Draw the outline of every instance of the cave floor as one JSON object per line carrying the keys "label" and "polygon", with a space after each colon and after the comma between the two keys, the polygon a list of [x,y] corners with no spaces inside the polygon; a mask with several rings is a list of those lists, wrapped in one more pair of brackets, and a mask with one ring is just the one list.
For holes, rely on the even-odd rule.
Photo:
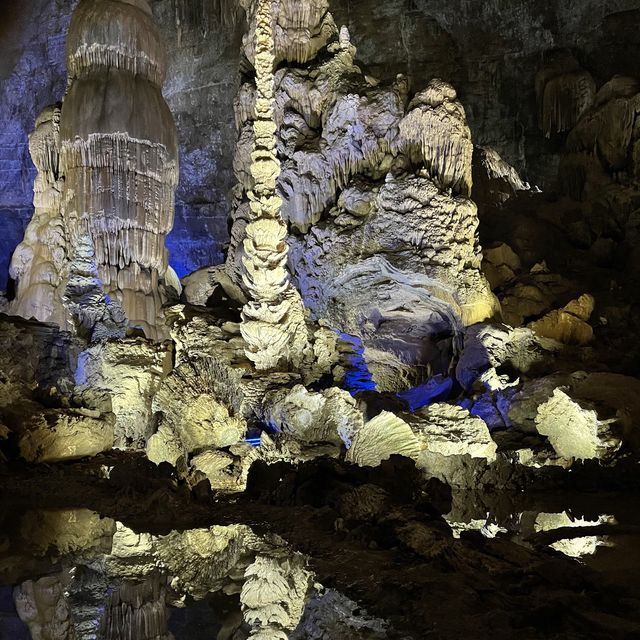
{"label": "cave floor", "polygon": [[[20,527],[23,513],[36,510],[88,509],[122,523],[136,532],[163,536],[174,530],[182,531],[238,523],[248,525],[258,534],[276,534],[306,555],[319,583],[341,591],[364,607],[368,613],[389,621],[389,638],[570,638],[640,638],[640,511],[637,507],[637,484],[623,481],[612,489],[610,478],[600,490],[594,482],[566,490],[533,490],[511,497],[513,513],[525,510],[615,515],[616,523],[589,528],[588,535],[602,536],[607,545],[578,561],[548,548],[550,543],[577,534],[570,528],[517,537],[511,532],[489,539],[477,531],[465,532],[456,540],[442,516],[451,504],[449,487],[433,483],[426,486],[410,461],[395,457],[375,469],[359,469],[335,460],[321,459],[295,467],[284,463],[252,469],[246,493],[228,496],[194,492],[171,477],[165,477],[139,455],[114,452],[91,460],[60,464],[2,468],[0,488],[2,551],[0,558],[0,585],[8,586],[44,575],[43,562],[21,562],[21,551],[31,533]],[[373,484],[390,496],[383,512],[371,517],[339,514],[340,497]],[[61,560],[53,549],[48,571]]]}

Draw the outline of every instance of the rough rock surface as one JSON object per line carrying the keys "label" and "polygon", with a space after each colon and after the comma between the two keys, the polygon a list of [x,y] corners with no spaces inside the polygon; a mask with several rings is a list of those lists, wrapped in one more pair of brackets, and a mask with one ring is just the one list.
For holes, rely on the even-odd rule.
{"label": "rough rock surface", "polygon": [[87,406],[115,414],[115,444],[119,447],[143,448],[152,431],[152,400],[162,380],[171,371],[171,351],[165,346],[157,345],[142,339],[129,339],[122,341],[103,342],[91,346],[80,354],[75,379],[76,384],[75,395]]}
{"label": "rough rock surface", "polygon": [[272,554],[266,555],[258,555],[253,563],[245,570],[245,580],[240,596],[244,619],[251,629],[249,638],[257,640],[287,640],[289,632],[296,628],[303,614],[305,602],[310,585],[311,574],[304,568],[305,560],[301,554]]}
{"label": "rough rock surface", "polygon": [[34,184],[34,214],[26,230],[24,239],[13,254],[10,267],[10,275],[16,282],[16,296],[9,306],[11,314],[57,324],[64,329],[68,328],[69,321],[68,314],[63,304],[63,286],[69,248],[61,208],[62,202],[63,180],[60,170],[60,108],[56,106],[45,109],[36,121],[36,128],[29,138],[30,155],[38,171]]}
{"label": "rough rock surface", "polygon": [[548,437],[556,452],[565,458],[588,459],[609,459],[621,446],[621,439],[616,430],[617,418],[601,418],[592,405],[574,400],[560,389],[555,389],[550,399],[539,407],[536,417],[536,427],[539,433]]}
{"label": "rough rock surface", "polygon": [[214,267],[207,267],[194,272],[182,279],[183,295],[184,300],[189,304],[199,306],[206,306],[215,294],[219,291],[222,296],[228,296],[234,301],[243,303],[246,302],[246,297],[242,289],[233,283],[227,274],[223,266],[216,266]]}
{"label": "rough rock surface", "polygon": [[33,415],[21,425],[21,432],[19,444],[21,454],[28,462],[53,462],[93,456],[110,449],[114,446],[114,426],[112,421],[99,419],[71,413],[49,412]]}
{"label": "rough rock surface", "polygon": [[328,589],[317,594],[306,606],[303,618],[295,631],[289,635],[290,640],[324,640],[328,638],[349,638],[355,640],[383,640],[388,637],[387,623],[383,620],[370,616],[354,602],[339,592],[332,589]]}
{"label": "rough rock surface", "polygon": [[73,629],[70,618],[69,606],[64,597],[64,586],[58,577],[50,576],[34,581],[26,581],[14,590],[14,598],[17,611],[21,618],[29,627],[31,634],[32,640],[73,640],[74,636]]}
{"label": "rough rock surface", "polygon": [[265,422],[271,428],[305,442],[331,442],[342,443],[349,446],[355,433],[363,427],[363,415],[357,408],[357,403],[347,392],[334,387],[321,393],[310,392],[301,385],[296,385],[292,390],[285,389],[268,393],[264,398],[262,415]]}
{"label": "rough rock surface", "polygon": [[[275,140],[277,125],[274,115],[274,79],[276,47],[273,6],[268,0],[259,0],[255,4],[254,29],[248,38],[255,44],[254,62],[256,87],[252,127],[253,139],[249,172],[254,182],[247,192],[250,216],[243,228],[242,282],[248,293],[248,299],[242,310],[241,333],[246,343],[245,354],[258,370],[298,370],[310,353],[310,347],[303,304],[299,293],[292,284],[286,267],[289,248],[287,242],[287,225],[281,213],[282,201],[277,193],[276,185],[280,175],[280,163],[276,155]],[[301,6],[303,16],[308,8]]]}
{"label": "rough rock surface", "polygon": [[[637,81],[618,76],[595,93],[589,74],[602,83],[580,41],[574,46],[583,69],[546,55],[557,29],[547,19],[567,12],[541,4],[520,55],[538,75],[541,131],[515,153],[525,158],[528,145],[556,154],[571,126],[561,178],[562,196],[529,189],[501,148],[472,149],[472,122],[502,120],[501,106],[533,95],[534,85],[504,96],[504,48],[520,41],[479,42],[503,53],[472,76],[494,92],[492,108],[481,115],[464,98],[470,83],[428,79],[419,85],[400,74],[380,83],[358,57],[351,34],[330,16],[326,1],[245,0],[249,18],[236,105],[239,136],[235,159],[234,224],[228,264],[192,274],[179,305],[177,282],[158,290],[171,339],[162,345],[125,337],[102,292],[89,236],[78,237],[73,283],[65,293],[76,323],[92,331],[71,337],[47,325],[0,318],[0,490],[1,498],[0,574],[11,586],[56,575],[64,584],[59,613],[43,601],[29,621],[41,627],[68,616],[77,636],[167,640],[198,632],[235,640],[298,637],[474,637],[635,637],[639,592],[630,579],[636,554],[613,548],[590,559],[598,573],[558,554],[590,554],[611,534],[636,539],[638,510],[625,504],[637,493],[638,379],[608,371],[638,373],[631,349],[622,359],[615,331],[636,337],[634,279],[620,268],[636,234]],[[452,27],[455,14],[476,16],[473,29],[500,15],[510,36],[533,15],[489,1],[481,7],[436,1],[398,12],[405,48],[410,18],[442,9],[426,40],[445,29],[469,34],[467,24]],[[235,30],[231,1],[156,0],[176,22],[177,36],[193,44],[192,19],[197,15],[203,36],[216,20]],[[114,425],[117,448],[86,460],[65,459],[93,441],[98,424]],[[293,307],[306,341],[289,352],[276,337]],[[513,139],[528,140],[534,101],[524,99]],[[386,16],[397,0],[374,7],[366,0],[349,10]],[[315,317],[304,317],[299,298],[286,298],[293,282],[301,287]],[[155,55],[139,60],[141,83],[155,74]],[[501,299],[504,325],[483,323],[499,309],[483,271]],[[314,579],[341,591],[322,603]],[[199,59],[184,78],[207,84]],[[197,86],[188,112],[201,107],[206,90]],[[578,8],[565,29],[584,33]],[[249,322],[278,326],[275,332],[246,331]],[[605,16],[602,26],[603,42],[618,30]],[[16,518],[16,506],[49,510]],[[77,510],[78,505],[99,509],[106,521]],[[125,0],[123,7],[147,8],[147,0]],[[215,173],[210,150],[199,160]],[[481,253],[477,229],[491,241]],[[620,528],[604,512],[627,519]],[[478,214],[472,198],[487,196]],[[200,114],[184,128],[190,138]],[[134,50],[155,51],[153,40]],[[399,26],[383,24],[383,36]]]}
{"label": "rough rock surface", "polygon": [[[470,202],[472,146],[464,112],[453,87],[435,79],[409,103],[406,83],[400,78],[391,88],[372,87],[354,61],[355,50],[345,29],[327,48],[328,57],[312,61],[311,70],[283,67],[276,75],[274,115],[278,133],[278,154],[283,167],[278,182],[283,217],[306,236],[291,238],[291,267],[306,304],[318,318],[325,318],[340,331],[367,339],[378,329],[378,336],[365,345],[371,360],[375,351],[388,352],[391,363],[375,363],[381,370],[373,378],[384,389],[397,374],[383,368],[421,367],[410,355],[418,344],[439,333],[457,335],[461,326],[488,318],[498,306],[481,274],[475,206]],[[250,154],[255,138],[253,112],[257,91],[246,83],[239,92],[236,110],[240,130],[235,165],[241,188],[250,195],[255,186],[254,165]],[[243,263],[253,260],[241,243],[251,218],[247,199],[240,200],[235,215],[227,267],[230,276],[239,283]],[[322,13],[304,15],[306,29],[312,34]],[[390,237],[389,228],[407,229]],[[276,56],[285,44],[276,39]],[[388,292],[393,287],[395,294],[390,308]]]}
{"label": "rough rock surface", "polygon": [[491,438],[487,426],[480,418],[472,416],[465,410],[457,406],[440,403],[436,403],[409,416],[405,416],[418,438],[424,451],[446,457],[467,455],[473,458],[483,458],[489,463],[496,460],[497,445]]}
{"label": "rough rock surface", "polygon": [[[408,9],[404,0],[385,2],[332,0],[331,9],[337,25],[346,24],[368,74],[390,83],[399,72],[408,76],[412,87],[418,89],[437,76],[455,85],[465,106],[476,145],[493,147],[519,170],[527,169],[527,180],[536,185],[554,177],[557,149],[546,144],[538,128],[534,79],[545,51],[569,46],[600,84],[616,73],[638,76],[636,36],[626,28],[638,10],[635,0],[588,0],[577,7],[521,0],[506,5],[494,0],[485,9],[462,1],[417,2]],[[169,52],[166,97],[180,129],[181,176],[178,189],[175,228],[168,241],[173,264],[181,277],[198,267],[223,261],[222,246],[227,239],[226,219],[231,207],[226,195],[233,183],[231,149],[234,143],[233,98],[237,83],[243,20],[231,21],[220,9],[226,3],[203,3],[199,0],[155,0],[151,3]],[[62,97],[65,89],[64,40],[75,0],[36,0],[28,4],[4,3],[2,19],[13,31],[1,41],[2,103],[7,105],[1,118],[3,174],[0,184],[0,289],[5,287],[8,260],[33,212],[31,187],[35,173],[29,159],[27,139],[39,112]],[[602,28],[596,33],[589,29],[596,14]],[[33,101],[22,101],[23,95],[32,95]]]}
{"label": "rough rock surface", "polygon": [[[577,371],[571,374],[560,373],[525,382],[512,399],[508,412],[511,423],[519,429],[529,432],[538,431],[550,437],[552,444],[557,440],[564,453],[558,449],[558,454],[568,457],[608,458],[615,454],[623,440],[629,450],[636,450],[640,443],[636,427],[640,409],[639,395],[640,385],[636,378],[610,373],[590,373]],[[575,426],[570,424],[571,417],[575,418]],[[575,437],[575,448],[570,442]]]}
{"label": "rough rock surface", "polygon": [[585,294],[578,299],[570,302],[563,309],[552,311],[539,320],[530,323],[529,327],[537,334],[543,337],[552,339],[565,344],[572,344],[585,345],[593,340],[593,329],[587,322],[594,310],[595,302],[592,296]]}
{"label": "rough rock surface", "polygon": [[465,331],[463,351],[456,367],[456,377],[464,388],[469,389],[483,376],[497,374],[498,368],[507,366],[522,374],[532,373],[540,366],[551,362],[554,353],[560,348],[554,341],[537,337],[530,329],[521,328],[513,329],[505,325],[495,325],[477,324]]}
{"label": "rough rock surface", "polygon": [[[211,448],[222,448],[236,444],[244,437],[246,430],[246,423],[242,418],[230,416],[229,411],[216,397],[213,369],[208,361],[202,360],[194,364],[188,363],[181,364],[162,382],[153,398],[152,408],[158,428],[158,433],[150,437],[147,447],[150,459],[157,463],[166,460],[174,464],[177,459],[176,452],[187,458],[189,454]],[[167,456],[160,456],[163,446],[168,447]]]}
{"label": "rough rock surface", "polygon": [[544,66],[536,73],[536,92],[539,114],[539,126],[547,138],[562,133],[567,133],[576,125],[580,118],[591,106],[595,98],[596,90],[595,82],[589,72],[581,68],[577,60],[568,52],[560,52],[551,56]]}

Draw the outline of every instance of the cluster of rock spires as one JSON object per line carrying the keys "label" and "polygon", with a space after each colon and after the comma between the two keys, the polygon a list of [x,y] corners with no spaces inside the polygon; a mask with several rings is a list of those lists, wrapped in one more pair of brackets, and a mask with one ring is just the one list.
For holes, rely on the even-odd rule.
{"label": "cluster of rock spires", "polygon": [[[471,200],[473,144],[463,109],[451,85],[436,79],[410,100],[407,79],[400,76],[392,87],[382,87],[359,68],[354,61],[356,53],[345,27],[338,31],[325,2],[304,3],[299,10],[281,2],[276,19],[275,60],[282,61],[275,75],[275,135],[281,167],[277,182],[282,215],[296,233],[290,236],[289,266],[304,301],[314,317],[326,320],[333,329],[362,338],[375,381],[382,390],[404,377],[409,388],[417,381],[408,369],[424,367],[434,354],[424,345],[435,334],[458,334],[462,327],[491,317],[497,311],[497,303],[480,271],[481,253],[478,241],[476,207]],[[235,107],[239,136],[234,166],[240,183],[226,272],[236,284],[242,285],[247,222],[252,220],[251,203],[254,184],[255,106],[261,91],[250,80],[241,86]],[[248,5],[249,35],[244,42],[245,56],[252,61],[255,54],[252,35],[257,26],[256,4]],[[306,37],[306,47],[300,46],[302,32]]]}
{"label": "cluster of rock spires", "polygon": [[[597,297],[530,256],[526,242],[479,244],[476,193],[482,193],[484,220],[500,219],[531,188],[494,150],[474,148],[463,108],[454,88],[438,78],[416,92],[404,76],[385,88],[359,68],[348,31],[335,25],[326,1],[244,0],[248,31],[242,45],[248,68],[236,100],[238,135],[232,239],[226,263],[187,276],[182,293],[170,270],[164,239],[171,227],[178,165],[175,125],[161,92],[166,69],[161,39],[146,0],[81,0],[68,35],[69,86],[63,105],[43,112],[29,143],[36,168],[35,214],[11,264],[18,291],[6,310],[17,317],[0,316],[0,437],[9,458],[54,465],[116,451],[154,464],[125,476],[124,492],[146,493],[151,511],[180,491],[223,510],[257,491],[251,473],[279,474],[284,463],[346,476],[408,459],[422,486],[449,485],[452,505],[444,517],[454,535],[475,528],[487,539],[502,533],[524,538],[568,527],[613,527],[613,516],[575,522],[564,512],[503,512],[500,495],[542,482],[558,485],[592,461],[607,469],[639,451],[640,381],[625,374],[591,368]],[[42,549],[59,548],[64,570],[35,568],[35,581],[16,571],[15,608],[34,638],[130,638],[169,640],[167,609],[217,593],[237,596],[219,639],[329,638],[334,629],[360,629],[364,638],[385,638],[389,622],[360,611],[348,595],[314,583],[311,553],[296,552],[291,541],[231,518],[223,525],[158,535],[136,533],[121,523],[86,512],[55,512],[44,517]],[[635,239],[637,85],[618,77],[596,92],[594,80],[572,59],[561,55],[539,71],[540,126],[546,137],[569,133],[559,176],[566,196],[584,200],[585,216],[566,225],[571,235],[597,256]],[[402,548],[441,559],[447,544],[393,502],[386,489],[359,476],[358,484],[331,498],[332,533],[380,525]],[[572,532],[548,544],[568,555],[592,554],[602,538]],[[586,196],[627,211],[610,229]],[[106,459],[99,480],[118,484],[120,468]],[[370,384],[368,391],[347,387],[354,371]],[[100,564],[86,561],[87,547],[101,548]],[[289,506],[306,504],[302,481]],[[168,482],[141,488],[155,472]],[[69,531],[83,539],[63,549]],[[269,499],[278,504],[278,477]],[[499,524],[487,515],[502,512]]]}

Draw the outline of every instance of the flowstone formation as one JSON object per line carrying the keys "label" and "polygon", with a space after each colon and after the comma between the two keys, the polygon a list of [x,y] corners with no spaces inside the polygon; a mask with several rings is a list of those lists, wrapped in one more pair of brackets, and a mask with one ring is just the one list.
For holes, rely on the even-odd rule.
{"label": "flowstone formation", "polygon": [[593,102],[596,91],[596,85],[590,73],[581,67],[577,60],[567,51],[561,51],[552,55],[543,68],[538,71],[535,84],[539,115],[538,119],[540,128],[548,139],[557,134],[567,134],[577,123],[581,117],[590,107]]}
{"label": "flowstone formation", "polygon": [[165,238],[173,224],[175,187],[178,179],[177,134],[173,118],[161,92],[166,72],[164,48],[147,1],[83,0],[75,11],[67,39],[68,90],[63,104],[60,128],[61,159],[65,180],[63,208],[69,243],[73,248],[84,234],[91,239],[100,276],[106,293],[120,301],[130,326],[141,328],[149,338],[163,338],[161,282],[169,270]]}
{"label": "flowstone formation", "polygon": [[[463,327],[492,316],[499,307],[480,271],[481,254],[478,242],[476,206],[469,198],[472,185],[472,142],[464,111],[452,86],[436,79],[410,100],[407,78],[399,77],[392,87],[381,87],[355,64],[355,50],[345,27],[338,31],[325,2],[310,2],[304,10],[289,2],[277,3],[275,59],[285,61],[275,75],[274,128],[281,168],[276,184],[283,218],[291,225],[289,266],[305,303],[315,317],[325,319],[333,329],[364,339],[365,359],[380,390],[408,388],[428,378],[427,365],[446,373]],[[252,151],[256,143],[254,107],[260,103],[262,89],[247,81],[240,89],[236,108],[239,136],[235,165],[239,186],[227,270],[235,283],[241,283],[247,248],[242,242],[255,208],[251,194],[255,188]],[[256,55],[251,36],[260,26],[257,3],[246,3],[250,34],[244,40],[244,52],[250,61]]]}
{"label": "flowstone formation", "polygon": [[38,171],[34,185],[34,214],[26,230],[24,239],[14,252],[10,268],[10,275],[16,282],[16,295],[9,307],[10,313],[27,318],[34,318],[43,322],[53,322],[65,329],[69,324],[69,315],[63,303],[64,278],[68,260],[69,247],[62,212],[62,197],[64,182],[60,158],[60,106],[53,106],[44,110],[37,119],[35,129],[29,139],[29,147],[32,159]]}

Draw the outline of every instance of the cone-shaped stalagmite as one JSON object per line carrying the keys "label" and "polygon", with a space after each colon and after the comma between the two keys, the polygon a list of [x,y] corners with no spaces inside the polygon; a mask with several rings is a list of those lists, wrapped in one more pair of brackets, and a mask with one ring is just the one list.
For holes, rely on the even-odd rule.
{"label": "cone-shaped stalagmite", "polygon": [[169,267],[165,239],[173,224],[175,188],[178,180],[177,135],[174,120],[161,92],[166,66],[164,49],[147,0],[82,0],[74,13],[67,41],[69,85],[62,112],[61,131],[62,161],[66,180],[63,207],[70,243],[85,233],[92,239],[100,277],[107,293],[120,301],[131,326],[141,327],[149,338],[164,337],[158,282]]}

